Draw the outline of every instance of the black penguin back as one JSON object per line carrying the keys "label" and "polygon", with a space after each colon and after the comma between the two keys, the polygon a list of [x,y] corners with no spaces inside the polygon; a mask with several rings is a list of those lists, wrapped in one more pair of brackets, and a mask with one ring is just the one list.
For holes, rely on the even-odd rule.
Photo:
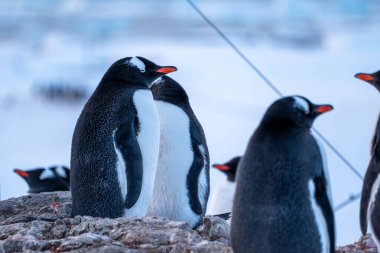
{"label": "black penguin back", "polygon": [[314,185],[314,177],[323,174],[323,163],[318,144],[310,132],[310,128],[316,116],[312,114],[313,104],[306,100],[309,104],[310,115],[294,106],[294,97],[287,97],[274,102],[268,109],[258,127],[249,141],[246,151],[239,163],[238,168],[231,226],[231,240],[234,253],[247,252],[264,252],[268,253],[287,252],[309,252],[318,253],[322,252],[321,238],[319,232],[311,202],[310,184]]}

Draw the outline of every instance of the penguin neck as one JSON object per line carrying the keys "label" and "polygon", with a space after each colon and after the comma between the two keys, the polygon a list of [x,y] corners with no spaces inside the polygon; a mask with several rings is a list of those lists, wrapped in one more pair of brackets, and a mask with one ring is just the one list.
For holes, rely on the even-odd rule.
{"label": "penguin neck", "polygon": [[283,120],[271,120],[269,121],[263,120],[262,124],[265,129],[268,129],[274,132],[297,131],[301,131],[299,130],[306,131],[310,132],[310,127],[306,125],[296,123],[286,119],[281,119]]}
{"label": "penguin neck", "polygon": [[99,86],[100,87],[102,87],[106,89],[111,88],[116,88],[123,89],[127,88],[138,89],[144,89],[148,90],[149,89],[145,83],[137,81],[129,80],[130,81],[124,80],[109,80],[103,81],[103,79]]}
{"label": "penguin neck", "polygon": [[228,182],[233,182],[231,183],[235,182],[235,175],[229,175],[228,174],[227,179]]}

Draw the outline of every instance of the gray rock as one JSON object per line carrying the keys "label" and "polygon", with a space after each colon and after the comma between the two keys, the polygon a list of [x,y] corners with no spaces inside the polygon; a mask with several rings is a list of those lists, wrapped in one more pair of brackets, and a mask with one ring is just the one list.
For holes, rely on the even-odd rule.
{"label": "gray rock", "polygon": [[340,253],[374,253],[378,252],[376,248],[376,246],[373,240],[372,239],[370,234],[365,235],[367,236],[362,236],[359,240],[359,241],[352,244],[341,247],[338,247],[337,251],[335,252]]}
{"label": "gray rock", "polygon": [[94,252],[98,253],[119,252],[126,252],[135,253],[140,252],[159,253],[164,252],[171,253],[182,252],[226,253],[232,252],[228,240],[229,227],[227,223],[219,218],[206,217],[200,228],[194,232],[186,222],[171,221],[166,218],[155,217],[106,219],[83,216],[70,217],[71,207],[71,198],[69,192],[54,192],[50,193],[34,194],[10,199],[0,202],[0,253],[17,252]]}
{"label": "gray rock", "polygon": [[224,220],[220,218],[211,216],[207,216],[203,218],[203,223],[197,230],[203,238],[205,238],[211,241],[216,241],[216,240],[225,242],[228,244],[229,239],[229,234],[230,232],[228,223]]}

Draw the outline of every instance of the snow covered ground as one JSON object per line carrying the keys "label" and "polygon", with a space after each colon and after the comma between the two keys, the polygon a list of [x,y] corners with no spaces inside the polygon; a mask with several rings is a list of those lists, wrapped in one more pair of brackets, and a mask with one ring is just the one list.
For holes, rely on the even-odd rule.
{"label": "snow covered ground", "polygon": [[[48,102],[35,94],[36,85],[54,82],[60,82],[84,85],[91,93],[110,64],[121,57],[140,55],[161,64],[178,66],[178,71],[170,75],[183,85],[188,92],[194,110],[204,128],[209,146],[211,162],[223,162],[244,152],[247,142],[268,106],[278,97],[211,29],[207,27],[186,3],[175,1],[163,1],[164,5],[154,4],[155,8],[169,12],[158,14],[167,17],[152,30],[147,19],[156,10],[143,5],[114,1],[110,6],[121,6],[116,13],[111,28],[105,25],[114,12],[108,9],[101,13],[102,2],[92,6],[88,1],[57,1],[60,5],[51,4],[44,7],[45,1],[39,0],[40,7],[25,6],[26,0],[14,5],[0,2],[0,20],[9,20],[0,26],[0,114],[1,118],[0,137],[0,176],[1,200],[26,194],[27,186],[12,170],[17,167],[23,169],[56,164],[69,164],[71,138],[76,121],[85,101],[77,103]],[[379,69],[380,45],[379,23],[373,16],[373,8],[379,8],[370,1],[364,8],[339,6],[356,12],[347,18],[342,14],[333,19],[334,11],[324,11],[320,6],[317,12],[303,6],[302,10],[312,12],[314,30],[302,27],[295,20],[305,18],[286,10],[295,10],[291,6],[302,7],[298,1],[286,1],[289,5],[277,7],[277,16],[290,20],[285,27],[270,23],[272,33],[262,34],[267,29],[255,27],[252,31],[246,27],[239,31],[241,22],[265,23],[264,13],[251,17],[244,1],[239,1],[237,5],[228,5],[230,12],[226,14],[224,9],[213,0],[200,4],[222,26],[241,49],[274,84],[286,95],[298,94],[306,96],[316,103],[330,103],[335,106],[335,110],[319,118],[315,125],[345,156],[364,175],[369,159],[369,147],[380,105],[378,91],[352,76],[358,72],[373,72]],[[334,204],[342,202],[351,194],[360,193],[362,182],[325,146],[327,152]],[[360,234],[358,221],[359,202],[357,201],[336,213],[338,246],[358,240]],[[63,26],[72,19],[92,17],[96,25],[84,25],[80,19],[77,27]],[[213,170],[211,175],[212,189],[224,176]],[[255,7],[265,6],[264,12],[274,7],[257,0]],[[186,24],[183,29],[172,26],[177,20],[179,24]],[[135,11],[143,11],[146,15],[142,19]],[[133,7],[134,13],[126,8],[128,4]],[[135,30],[140,25],[148,30]],[[124,23],[120,21],[124,14],[127,18]],[[243,15],[236,14],[239,9],[244,11]],[[327,19],[317,18],[319,14]],[[19,16],[23,24],[17,22]]]}

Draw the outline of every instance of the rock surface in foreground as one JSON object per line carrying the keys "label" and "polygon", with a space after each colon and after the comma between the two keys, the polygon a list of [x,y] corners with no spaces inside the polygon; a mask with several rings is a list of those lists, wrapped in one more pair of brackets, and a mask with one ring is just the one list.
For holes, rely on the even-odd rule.
{"label": "rock surface in foreground", "polygon": [[163,218],[152,217],[128,219],[124,218],[107,219],[78,216],[70,219],[71,205],[70,192],[57,192],[52,193],[35,194],[7,200],[0,202],[0,252],[18,252],[22,251],[37,252],[41,251],[52,252],[129,252],[133,253],[140,252],[203,252],[211,253],[215,252],[228,253],[232,252],[228,238],[229,230],[228,224],[220,218],[206,217],[197,231],[192,230],[186,222],[176,222]]}
{"label": "rock surface in foreground", "polygon": [[[78,216],[70,219],[71,205],[71,197],[69,192],[56,192],[52,193],[33,194],[3,201],[0,201],[0,253],[17,252],[25,251],[30,252],[93,252],[97,253],[114,252],[127,252],[131,253],[144,252],[154,253],[163,252],[178,253],[183,252],[190,253],[232,253],[228,237],[229,233],[229,226],[223,219],[212,217],[205,217],[201,226],[194,232],[186,222],[176,222],[163,218],[152,217],[128,219],[124,218],[106,219]],[[337,253],[376,253],[376,246],[368,234],[355,243],[337,249]]]}
{"label": "rock surface in foreground", "polygon": [[362,236],[359,241],[349,245],[342,247],[338,247],[336,253],[374,253],[379,252],[376,250],[376,246],[371,237],[368,233],[366,236]]}

